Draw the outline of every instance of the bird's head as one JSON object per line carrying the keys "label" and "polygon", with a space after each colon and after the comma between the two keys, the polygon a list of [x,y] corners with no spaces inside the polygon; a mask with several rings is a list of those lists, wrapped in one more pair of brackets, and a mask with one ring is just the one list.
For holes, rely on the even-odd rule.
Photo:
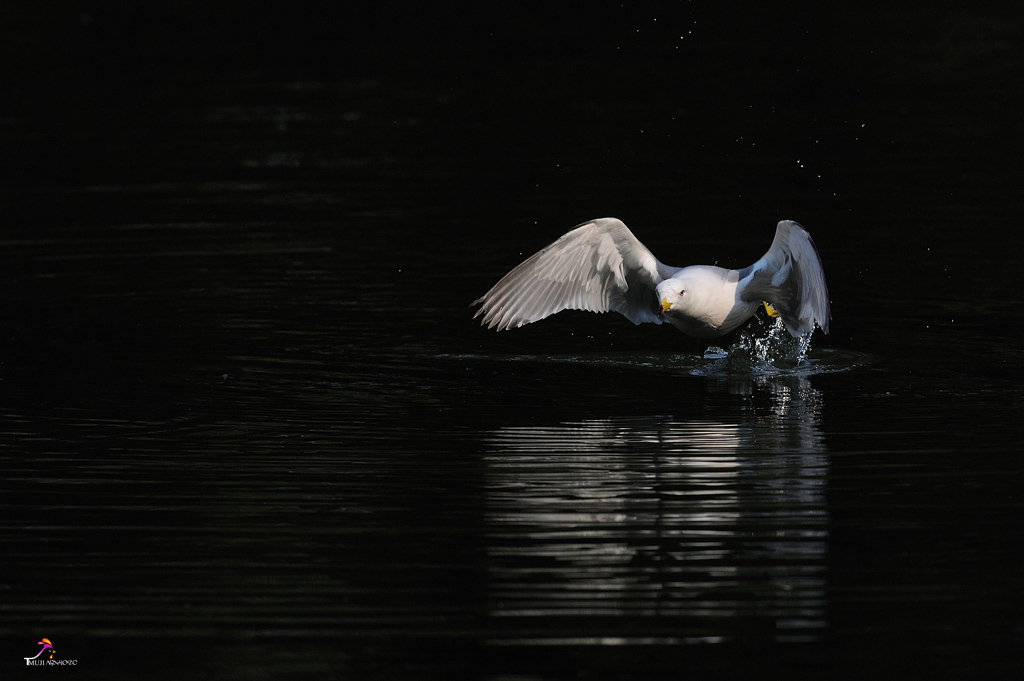
{"label": "bird's head", "polygon": [[674,278],[662,281],[656,289],[659,308],[658,316],[669,315],[674,316],[685,315],[693,296],[688,297],[687,282]]}

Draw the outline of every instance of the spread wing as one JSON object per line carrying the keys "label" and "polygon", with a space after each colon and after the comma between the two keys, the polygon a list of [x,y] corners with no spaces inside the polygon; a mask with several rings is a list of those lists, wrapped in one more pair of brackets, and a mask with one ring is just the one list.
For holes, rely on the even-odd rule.
{"label": "spread wing", "polygon": [[597,312],[617,311],[636,324],[646,322],[661,323],[656,292],[657,284],[678,270],[661,264],[619,219],[603,218],[581,224],[513,269],[472,305],[481,305],[474,317],[484,316],[480,323],[498,330],[514,328],[543,319],[566,308]]}
{"label": "spread wing", "polygon": [[827,287],[819,254],[810,236],[802,226],[795,222],[786,220],[779,222],[774,240],[767,253],[754,264],[740,272],[741,298],[748,302],[767,301],[778,310],[788,331],[795,337],[813,331],[815,322],[827,335],[831,316]]}

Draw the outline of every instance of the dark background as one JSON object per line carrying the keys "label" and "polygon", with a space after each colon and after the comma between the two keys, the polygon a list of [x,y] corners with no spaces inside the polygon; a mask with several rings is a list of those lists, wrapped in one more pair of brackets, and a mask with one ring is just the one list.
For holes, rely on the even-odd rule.
{"label": "dark background", "polygon": [[[527,252],[587,218],[609,215],[624,219],[661,260],[677,265],[704,262],[743,267],[763,253],[766,230],[779,219],[796,219],[809,227],[825,257],[830,281],[848,292],[833,299],[835,334],[871,349],[878,342],[908,343],[888,320],[946,300],[983,333],[1015,338],[1021,330],[1010,298],[992,295],[995,278],[1009,276],[1019,247],[1021,112],[1020,21],[997,5],[942,3],[923,8],[887,2],[829,9],[812,3],[732,7],[690,2],[659,4],[428,6],[398,3],[330,8],[267,4],[12,3],[5,5],[2,113],[6,230],[13,237],[113,223],[283,219],[331,235],[331,245],[366,238],[360,219],[377,211],[396,232],[389,256],[395,269],[423,276],[419,288],[438,281],[434,270],[418,270],[416,248],[428,242],[454,244],[484,261],[443,268],[467,276],[470,301]],[[43,320],[12,323],[40,306],[29,303],[11,312],[11,327],[40,330],[8,339],[31,347],[60,334]],[[102,344],[118,339],[85,319],[77,332]],[[19,264],[6,268],[13,286]],[[243,184],[268,189],[259,197]]]}
{"label": "dark background", "polygon": [[[357,4],[313,9],[305,4],[44,2],[0,5],[0,392],[3,534],[0,666],[32,654],[45,635],[81,678],[181,678],[415,678],[429,676],[580,678],[735,677],[776,667],[812,677],[1020,675],[1020,434],[1022,35],[1020,14],[997,3],[748,4],[709,3]],[[478,329],[468,305],[508,269],[576,223],[604,215],[621,217],[663,262],[745,267],[763,253],[780,218],[808,226],[824,258],[834,317],[830,336],[815,335],[817,374],[776,378],[700,374],[699,346],[668,328],[635,327],[616,317],[567,313],[506,335]],[[601,589],[571,608],[587,554],[528,557],[584,527],[592,547],[642,546],[625,576],[660,583],[666,597],[690,592],[669,557],[692,547],[671,537],[680,512],[705,513],[701,495],[738,488],[731,554],[711,566],[741,577],[701,595],[720,616],[645,614],[587,616]],[[618,470],[634,473],[642,496],[650,437],[664,444],[665,477],[652,488],[670,511],[632,529],[578,519],[547,532],[515,518],[539,478],[538,512],[582,512]],[[775,621],[777,573],[806,567],[822,586],[806,608],[817,635],[780,644]],[[746,434],[686,466],[712,482],[674,483],[672,438],[699,447],[724,432]],[[806,529],[804,511],[821,520],[827,551],[763,553],[761,545]],[[567,607],[554,617],[495,617],[497,592],[509,609],[536,607],[530,574]],[[521,432],[554,433],[547,464],[499,446]],[[580,473],[578,442],[631,459]],[[714,461],[743,459],[736,483],[718,481]],[[655,645],[582,645],[574,638],[663,641]],[[594,423],[621,424],[623,438],[586,435]],[[503,495],[501,471],[521,471],[523,486]],[[786,496],[790,483],[821,494]]]}
{"label": "dark background", "polygon": [[[172,123],[175,104],[156,93],[170,83],[218,76],[421,83],[454,102],[423,134],[443,139],[459,181],[480,181],[457,194],[463,203],[499,182],[502,196],[526,190],[503,182],[521,164],[537,164],[572,188],[570,174],[581,164],[596,164],[618,184],[648,173],[685,188],[690,197],[713,194],[777,196],[781,190],[816,190],[832,209],[858,210],[872,195],[884,200],[933,192],[962,210],[979,207],[982,179],[1004,175],[1019,139],[1018,22],[996,5],[943,3],[921,8],[881,3],[834,9],[810,3],[730,8],[711,3],[559,5],[499,4],[484,9],[458,4],[433,7],[396,3],[334,9],[224,3],[57,3],[40,7],[26,2],[5,5],[4,71],[10,166],[20,168],[15,179],[125,176],[139,171],[167,175],[197,150],[185,148],[164,169],[98,152],[95,145],[159,132]],[[603,135],[582,144],[572,133],[583,119],[601,118]],[[729,173],[705,173],[708,155],[730,159]],[[939,172],[937,160],[962,159],[958,173]],[[874,167],[870,186],[852,168]]]}

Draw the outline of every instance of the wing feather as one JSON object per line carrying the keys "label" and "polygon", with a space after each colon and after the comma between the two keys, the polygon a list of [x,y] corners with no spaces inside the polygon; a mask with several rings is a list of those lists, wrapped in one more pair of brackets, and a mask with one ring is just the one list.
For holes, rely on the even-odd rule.
{"label": "wing feather", "polygon": [[540,320],[565,309],[577,309],[598,312],[617,311],[637,325],[644,322],[663,323],[658,316],[657,284],[679,270],[660,263],[619,219],[603,218],[581,224],[513,269],[473,304],[481,306],[475,314],[487,328],[510,329]]}
{"label": "wing feather", "polygon": [[827,287],[820,257],[811,237],[803,227],[795,222],[787,220],[778,223],[776,235],[768,252],[753,265],[741,271],[741,298],[746,302],[767,301],[778,310],[789,333],[796,336],[812,332],[816,323],[827,335],[831,316]]}

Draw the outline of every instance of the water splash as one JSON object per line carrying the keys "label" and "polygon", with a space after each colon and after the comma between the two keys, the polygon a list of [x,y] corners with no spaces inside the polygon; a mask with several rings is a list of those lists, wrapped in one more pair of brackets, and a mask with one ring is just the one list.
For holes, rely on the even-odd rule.
{"label": "water splash", "polygon": [[806,360],[810,347],[812,332],[807,333],[795,338],[788,333],[781,319],[775,319],[765,335],[758,337],[749,329],[743,332],[737,342],[731,349],[735,352],[749,349],[752,357],[756,361],[769,364],[778,368],[792,368],[801,364]]}
{"label": "water splash", "polygon": [[764,334],[759,331],[766,323],[760,320],[758,325],[750,327],[741,332],[738,340],[726,349],[716,346],[708,347],[702,358],[710,363],[704,367],[712,372],[721,371],[736,372],[771,373],[794,371],[807,366],[812,332],[794,338],[787,332],[781,319],[775,319]]}

